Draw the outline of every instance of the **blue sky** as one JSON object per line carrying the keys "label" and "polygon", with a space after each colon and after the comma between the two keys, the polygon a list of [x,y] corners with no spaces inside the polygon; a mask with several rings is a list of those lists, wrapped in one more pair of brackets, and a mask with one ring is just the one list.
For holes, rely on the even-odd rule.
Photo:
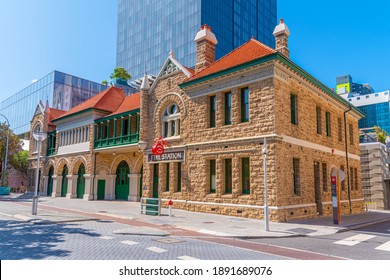
{"label": "blue sky", "polygon": [[[41,78],[53,70],[57,70],[84,78],[99,82],[108,78],[115,65],[117,9],[117,0],[0,0],[0,102],[30,84],[32,80]],[[278,18],[283,17],[291,32],[289,41],[290,55],[292,60],[329,87],[335,87],[335,76],[350,74],[357,83],[368,83],[377,91],[390,89],[390,55],[389,51],[390,41],[390,22],[387,18],[390,7],[390,1],[384,0],[361,1],[345,0],[312,1],[306,0],[278,0]]]}

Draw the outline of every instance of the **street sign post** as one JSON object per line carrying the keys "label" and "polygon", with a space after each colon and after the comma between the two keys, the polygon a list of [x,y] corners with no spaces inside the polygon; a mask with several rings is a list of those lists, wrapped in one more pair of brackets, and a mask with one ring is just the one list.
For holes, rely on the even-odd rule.
{"label": "street sign post", "polygon": [[332,199],[333,217],[333,223],[337,225],[339,224],[340,220],[340,200],[338,191],[337,176],[333,175],[331,177],[331,185]]}

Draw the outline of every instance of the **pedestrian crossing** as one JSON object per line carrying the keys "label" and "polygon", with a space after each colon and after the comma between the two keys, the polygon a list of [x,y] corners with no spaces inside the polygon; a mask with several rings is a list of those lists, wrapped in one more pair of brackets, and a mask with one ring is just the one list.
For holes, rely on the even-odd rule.
{"label": "pedestrian crossing", "polygon": [[388,251],[390,252],[390,241],[389,241],[385,243],[375,248],[375,249],[379,250]]}
{"label": "pedestrian crossing", "polygon": [[[150,246],[152,247],[148,247],[144,249],[157,254],[162,254],[168,252],[166,249],[155,246]],[[131,246],[139,245],[141,243],[130,240],[122,240],[124,241],[120,241],[120,243]],[[193,256],[184,255],[182,256],[178,256],[177,259],[184,260],[200,260],[199,258],[191,257]],[[104,240],[111,240],[116,238],[112,236],[101,236],[98,238],[100,238]]]}
{"label": "pedestrian crossing", "polygon": [[[345,238],[341,240],[333,242],[333,244],[335,244],[345,246],[357,246],[360,244],[371,240],[372,241],[373,239],[378,237],[377,235],[365,234],[357,234]],[[373,249],[378,250],[390,252],[390,241],[387,241],[376,247]],[[373,244],[375,244],[374,241]]]}
{"label": "pedestrian crossing", "polygon": [[360,243],[368,240],[375,237],[375,235],[363,234],[359,234],[352,236],[336,242],[333,243],[343,245],[349,246],[353,246]]}

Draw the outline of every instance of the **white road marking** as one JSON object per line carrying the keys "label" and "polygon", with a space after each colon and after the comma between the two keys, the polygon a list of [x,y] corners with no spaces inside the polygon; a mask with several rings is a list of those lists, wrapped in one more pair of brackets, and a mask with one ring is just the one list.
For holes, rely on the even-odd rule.
{"label": "white road marking", "polygon": [[385,243],[375,248],[375,249],[380,250],[386,251],[390,251],[390,241],[389,241]]}
{"label": "white road marking", "polygon": [[135,245],[140,243],[137,242],[133,242],[135,241],[126,240],[128,241],[121,241],[121,243],[129,245]]}
{"label": "white road marking", "polygon": [[208,235],[224,236],[232,236],[231,234],[220,232],[204,229],[198,230],[199,233],[210,234]]}
{"label": "white road marking", "polygon": [[376,237],[375,235],[362,234],[359,234],[352,236],[336,242],[333,242],[336,244],[349,246],[353,246],[362,242],[370,239]]}
{"label": "white road marking", "polygon": [[100,236],[99,238],[106,240],[109,240],[114,238],[115,237],[107,236]]}
{"label": "white road marking", "polygon": [[153,247],[155,246],[147,248],[146,248],[147,250],[158,253],[162,253],[167,252],[167,250],[157,247]]}
{"label": "white road marking", "polygon": [[178,259],[185,260],[200,260],[200,259],[185,255],[183,256],[178,257]]}

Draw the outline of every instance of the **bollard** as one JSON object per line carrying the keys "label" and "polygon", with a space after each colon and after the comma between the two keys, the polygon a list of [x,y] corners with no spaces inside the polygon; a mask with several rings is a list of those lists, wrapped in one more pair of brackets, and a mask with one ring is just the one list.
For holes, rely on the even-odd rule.
{"label": "bollard", "polygon": [[169,217],[171,217],[171,212],[173,203],[172,200],[169,200],[168,204],[169,208]]}

